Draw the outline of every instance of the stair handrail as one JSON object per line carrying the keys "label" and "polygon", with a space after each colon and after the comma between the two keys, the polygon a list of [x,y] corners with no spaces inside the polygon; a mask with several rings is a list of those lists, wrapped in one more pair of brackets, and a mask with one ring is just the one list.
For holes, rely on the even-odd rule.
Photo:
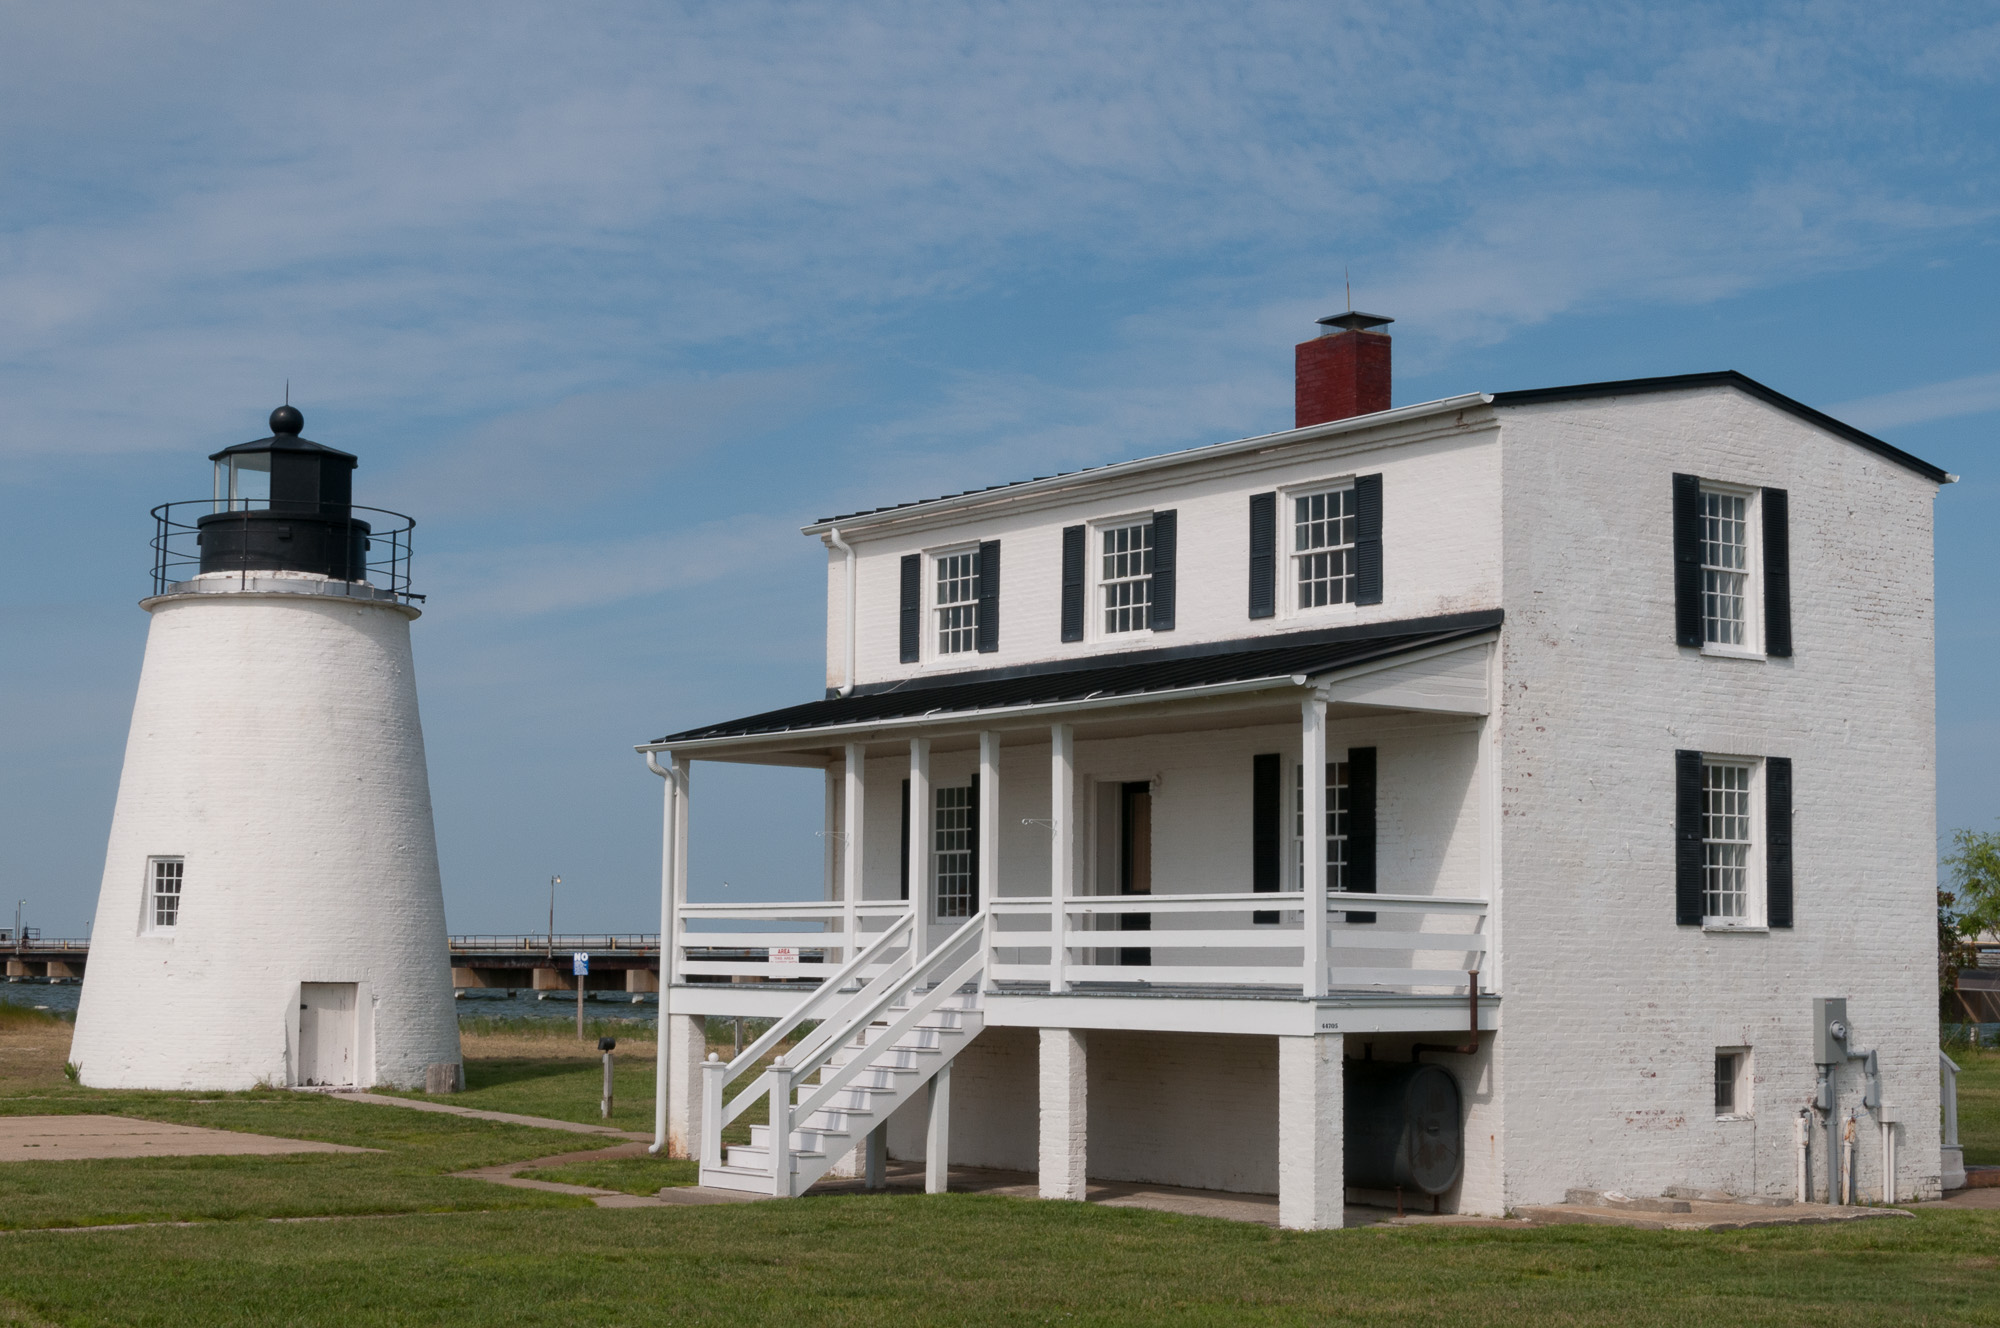
{"label": "stair handrail", "polygon": [[801,1023],[813,1017],[812,1012],[824,999],[839,994],[839,989],[860,970],[877,961],[877,956],[891,940],[912,926],[914,920],[910,912],[903,912],[872,942],[858,950],[854,956],[821,983],[817,989],[741,1052],[728,1062],[724,1083],[725,1087],[772,1050]]}
{"label": "stair handrail", "polygon": [[[966,942],[981,939],[987,916],[982,909],[910,969],[900,980],[868,999],[857,999],[844,1010],[840,1026],[803,1055],[787,1056],[787,1066],[794,1072],[794,1083],[800,1083],[829,1060],[835,1052],[875,1022],[894,1002],[946,967]],[[975,971],[983,965],[984,946],[975,946],[974,959],[963,962],[947,983],[941,983],[920,1005],[924,1014],[969,979],[968,969]],[[818,1103],[831,1095],[839,1082],[821,1083],[807,1100]],[[891,1027],[898,1036],[916,1021],[910,1014]],[[843,1076],[849,1074],[868,1058],[858,1057],[843,1069]],[[809,1114],[801,1107],[800,1120]]]}
{"label": "stair handrail", "polygon": [[[984,965],[983,947],[974,950],[953,972],[884,1029],[874,1042],[884,1050],[893,1050],[903,1035],[918,1025],[965,984],[976,979]],[[823,1073],[811,1093],[802,1095],[792,1113],[800,1123],[807,1121],[864,1070],[871,1067],[874,1057],[862,1053],[830,1073]]]}
{"label": "stair handrail", "polygon": [[[848,1006],[858,1001],[868,1001],[887,987],[895,987],[901,983],[904,969],[912,962],[914,940],[896,957],[883,964],[882,971],[848,996]],[[738,1093],[719,1116],[717,1129],[724,1128],[766,1095],[771,1086],[768,1069],[758,1082]],[[793,1066],[821,1046],[839,1024],[837,1011],[822,1020],[817,1028],[800,1039],[785,1059]],[[755,1060],[749,1060],[753,1047],[731,1062],[723,1078],[724,1089],[737,1076],[755,1068]],[[795,1028],[815,1002],[811,996],[788,1019]],[[821,991],[835,985],[830,981]]]}

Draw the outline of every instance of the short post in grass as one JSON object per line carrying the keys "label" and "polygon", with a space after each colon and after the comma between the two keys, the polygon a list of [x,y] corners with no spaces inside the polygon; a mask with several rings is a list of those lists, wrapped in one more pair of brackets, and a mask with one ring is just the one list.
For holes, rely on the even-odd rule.
{"label": "short post in grass", "polygon": [[573,952],[573,977],[575,981],[577,1034],[579,1040],[584,1039],[584,996],[589,968],[589,952]]}
{"label": "short post in grass", "polygon": [[598,1040],[598,1048],[603,1054],[603,1083],[601,1103],[601,1117],[606,1120],[610,1119],[613,1109],[614,1086],[613,1071],[613,1051],[616,1045],[616,1039],[606,1036]]}

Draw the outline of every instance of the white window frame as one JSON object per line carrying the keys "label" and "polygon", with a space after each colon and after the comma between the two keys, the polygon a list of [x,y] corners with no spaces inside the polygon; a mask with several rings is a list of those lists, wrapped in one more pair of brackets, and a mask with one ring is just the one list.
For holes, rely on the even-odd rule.
{"label": "white window frame", "polygon": [[[1290,877],[1293,889],[1304,890],[1306,857],[1302,833],[1304,761],[1294,759],[1284,781],[1289,798],[1286,805],[1289,830]],[[1344,830],[1340,837],[1340,848],[1336,851],[1330,835],[1328,849],[1328,891],[1339,892],[1344,888],[1340,873],[1346,864],[1346,845],[1351,835],[1351,769],[1347,784],[1342,786],[1348,795],[1349,806],[1342,809]],[[1350,750],[1345,747],[1335,748],[1328,746],[1327,764],[1349,767]],[[1325,805],[1329,817],[1336,813],[1333,788],[1329,786]]]}
{"label": "white window frame", "polygon": [[1752,1120],[1755,1113],[1754,1086],[1755,1081],[1753,1048],[1746,1045],[1715,1047],[1712,1088],[1720,1088],[1720,1059],[1725,1056],[1735,1056],[1734,1074],[1731,1084],[1731,1100],[1728,1111],[1721,1110],[1719,1102],[1714,1117],[1720,1121]]}
{"label": "white window frame", "polygon": [[1707,641],[1706,586],[1708,564],[1702,564],[1703,638],[1702,654],[1730,658],[1765,659],[1764,639],[1762,505],[1760,488],[1705,480],[1698,484],[1702,497],[1712,494],[1743,498],[1745,506],[1746,567],[1744,597],[1744,643],[1728,644]]}
{"label": "white window frame", "polygon": [[1325,605],[1306,606],[1301,603],[1297,566],[1300,555],[1296,548],[1296,503],[1298,499],[1341,491],[1353,493],[1358,476],[1349,475],[1282,487],[1278,491],[1279,504],[1277,541],[1281,565],[1278,574],[1283,583],[1279,598],[1281,615],[1288,618],[1301,617],[1315,618],[1354,615],[1360,607],[1351,599]]}
{"label": "white window frame", "polygon": [[[1703,818],[1703,928],[1707,931],[1763,932],[1768,930],[1768,900],[1765,870],[1767,846],[1765,818],[1765,770],[1762,758],[1704,752],[1703,757],[1702,812]],[[1707,770],[1716,766],[1742,767],[1748,769],[1749,833],[1745,865],[1746,914],[1741,917],[1718,916],[1708,913],[1707,863],[1709,839],[1707,835]]]}
{"label": "white window frame", "polygon": [[[922,664],[958,663],[967,656],[978,654],[978,589],[980,546],[977,542],[950,545],[923,552],[924,581],[922,594],[923,630],[920,643],[919,659]],[[938,590],[939,565],[945,558],[969,556],[973,559],[974,598],[970,602],[973,608],[972,645],[964,651],[945,652],[940,644],[942,610],[948,607],[939,601]]]}
{"label": "white window frame", "polygon": [[[149,856],[146,860],[142,897],[141,933],[146,935],[170,938],[177,934],[178,922],[185,905],[185,859],[182,855],[162,854]],[[170,863],[180,869],[175,875],[177,888],[174,893],[174,920],[165,924],[158,921],[158,893],[159,867]]]}
{"label": "white window frame", "polygon": [[1149,623],[1153,573],[1148,572],[1148,613],[1146,625],[1123,631],[1108,631],[1105,625],[1105,588],[1110,583],[1104,575],[1103,538],[1106,532],[1142,525],[1152,527],[1155,514],[1151,509],[1088,523],[1086,537],[1087,586],[1086,617],[1086,639],[1091,642],[1116,644],[1147,641],[1154,632]]}

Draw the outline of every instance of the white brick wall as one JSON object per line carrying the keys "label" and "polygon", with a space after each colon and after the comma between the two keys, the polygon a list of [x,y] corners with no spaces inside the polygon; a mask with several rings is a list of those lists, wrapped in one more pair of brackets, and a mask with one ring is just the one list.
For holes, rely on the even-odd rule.
{"label": "white brick wall", "polygon": [[[426,1063],[460,1060],[431,807],[405,612],[397,607],[295,595],[215,595],[172,599],[155,606],[121,779],[72,1051],[86,1084],[96,1087],[235,1089],[292,1081],[300,982],[358,983],[361,1081],[422,1088]],[[182,855],[187,865],[180,923],[171,939],[141,934],[148,855]]]}
{"label": "white brick wall", "polygon": [[[1574,1184],[1652,1193],[1673,1183],[1791,1191],[1793,1115],[1813,1086],[1808,1019],[1814,995],[1846,995],[1858,1044],[1881,1048],[1889,1101],[1902,1115],[1900,1192],[1935,1191],[1939,1172],[1932,902],[1935,843],[1931,483],[1735,392],[1719,389],[1505,411],[1503,441],[1507,537],[1502,742],[1505,999],[1500,1065],[1508,1203],[1550,1201]],[[1673,924],[1673,751],[1678,748],[1794,758],[1797,928],[1749,935],[1710,934]],[[1698,657],[1673,645],[1670,475],[1676,471],[1790,491],[1795,657],[1764,662]],[[1712,1050],[1735,1044],[1755,1048],[1755,1121],[1717,1122],[1712,1099]],[[1865,1117],[1861,1130],[1861,1191],[1879,1193],[1879,1141]],[[1858,1074],[1843,1073],[1842,1114],[1858,1095]]]}
{"label": "white brick wall", "polygon": [[[1253,458],[1201,459],[1112,486],[1083,484],[1066,495],[1011,502],[948,517],[919,515],[862,531],[842,531],[858,552],[857,675],[862,684],[935,673],[1085,656],[1123,649],[1178,645],[1361,622],[1378,622],[1493,607],[1499,592],[1498,515],[1491,498],[1500,478],[1491,422],[1460,417],[1413,422],[1294,445]],[[1349,605],[1261,620],[1248,618],[1248,495],[1293,485],[1378,472],[1384,476],[1384,603],[1364,608]],[[1157,509],[1178,512],[1178,605],[1174,632],[1097,639],[1095,617],[1084,643],[1060,642],[1061,534],[1063,527]],[[927,621],[924,663],[899,663],[900,559],[904,555],[983,539],[1002,542],[1000,650],[933,659],[933,634]],[[845,554],[828,548],[828,687],[842,682],[845,645]],[[1280,550],[1290,546],[1289,513],[1279,506]]]}

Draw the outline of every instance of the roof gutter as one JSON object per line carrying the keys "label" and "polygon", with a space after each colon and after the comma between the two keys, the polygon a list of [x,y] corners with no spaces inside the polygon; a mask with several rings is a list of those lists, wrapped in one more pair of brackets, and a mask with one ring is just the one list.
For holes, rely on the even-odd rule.
{"label": "roof gutter", "polygon": [[924,516],[1006,500],[1043,494],[1159,469],[1341,435],[1491,404],[1492,395],[1481,391],[1297,429],[1209,445],[933,500],[921,501],[846,518],[835,518],[801,527],[805,535],[825,535],[839,525],[849,530],[898,521],[920,514]]}

